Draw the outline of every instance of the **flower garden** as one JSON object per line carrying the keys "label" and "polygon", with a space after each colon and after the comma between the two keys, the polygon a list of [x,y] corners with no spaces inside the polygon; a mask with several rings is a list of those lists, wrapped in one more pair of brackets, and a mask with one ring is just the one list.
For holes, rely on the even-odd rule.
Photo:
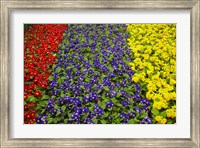
{"label": "flower garden", "polygon": [[24,31],[24,124],[176,124],[176,25],[172,24],[32,24]]}

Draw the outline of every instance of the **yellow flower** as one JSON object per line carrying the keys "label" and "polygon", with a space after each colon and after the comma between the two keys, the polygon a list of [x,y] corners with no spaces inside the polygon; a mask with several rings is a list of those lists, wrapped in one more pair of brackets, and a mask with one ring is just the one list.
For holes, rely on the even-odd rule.
{"label": "yellow flower", "polygon": [[133,77],[132,80],[137,83],[139,80],[139,78],[137,77]]}
{"label": "yellow flower", "polygon": [[147,74],[150,75],[154,72],[150,70],[147,70]]}
{"label": "yellow flower", "polygon": [[157,88],[155,84],[151,82],[147,85],[147,89],[151,91],[156,91]]}
{"label": "yellow flower", "polygon": [[162,120],[162,116],[156,116],[155,119],[156,121],[160,122]]}
{"label": "yellow flower", "polygon": [[176,80],[172,79],[170,79],[170,85],[175,85],[176,84]]}
{"label": "yellow flower", "polygon": [[154,94],[150,91],[149,90],[146,94],[146,98],[149,100],[151,100],[153,98]]}
{"label": "yellow flower", "polygon": [[149,54],[143,54],[144,59],[147,60],[149,58]]}
{"label": "yellow flower", "polygon": [[168,109],[166,110],[167,116],[168,117],[175,118],[176,116],[176,110],[174,109]]}
{"label": "yellow flower", "polygon": [[160,101],[158,102],[154,102],[153,107],[154,108],[159,110],[162,109],[162,102]]}
{"label": "yellow flower", "polygon": [[138,53],[134,53],[134,57],[137,58],[141,57],[140,56],[140,54]]}
{"label": "yellow flower", "polygon": [[173,92],[169,94],[171,95],[170,96],[171,100],[176,100],[176,94],[177,93]]}
{"label": "yellow flower", "polygon": [[152,80],[159,80],[159,75],[157,74],[152,76]]}
{"label": "yellow flower", "polygon": [[133,63],[129,63],[129,65],[130,65],[132,70],[134,71],[135,69],[135,64]]}
{"label": "yellow flower", "polygon": [[151,62],[155,62],[156,58],[154,57],[150,57],[150,60]]}
{"label": "yellow flower", "polygon": [[158,87],[161,87],[162,85],[160,81],[157,81],[156,84]]}
{"label": "yellow flower", "polygon": [[145,95],[147,99],[152,101],[152,107],[156,109],[165,111],[168,117],[164,118],[154,117],[160,121],[156,123],[160,123],[164,124],[167,123],[168,118],[176,118],[176,106],[172,106],[171,104],[176,104],[176,25],[172,24],[128,24],[127,29],[129,33],[129,38],[126,40],[131,49],[135,58],[130,66],[132,70],[136,71],[135,75],[131,78],[135,83],[146,82],[144,87],[148,89],[147,90]]}
{"label": "yellow flower", "polygon": [[166,117],[165,119],[164,117],[161,121],[162,124],[165,124],[167,121]]}
{"label": "yellow flower", "polygon": [[173,65],[177,62],[173,59],[171,59],[170,62],[171,65]]}

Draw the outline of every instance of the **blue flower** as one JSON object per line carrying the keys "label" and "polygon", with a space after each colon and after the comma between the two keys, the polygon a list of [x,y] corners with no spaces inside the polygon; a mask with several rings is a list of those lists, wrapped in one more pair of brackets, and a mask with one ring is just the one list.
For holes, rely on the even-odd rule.
{"label": "blue flower", "polygon": [[[127,63],[133,60],[131,49],[125,44],[128,36],[126,32],[126,25],[124,24],[71,24],[65,34],[65,38],[59,46],[58,59],[52,75],[53,80],[49,82],[49,87],[51,94],[55,99],[49,101],[46,107],[45,114],[52,117],[64,115],[61,107],[65,105],[67,114],[68,116],[70,113],[70,118],[64,123],[73,124],[78,124],[82,123],[87,124],[94,124],[93,119],[100,120],[104,113],[108,112],[109,108],[114,107],[114,103],[107,99],[105,111],[100,105],[99,101],[106,99],[118,97],[116,100],[116,107],[122,103],[120,110],[120,122],[125,125],[132,118],[136,116],[136,112],[140,113],[142,110],[134,106],[130,106],[130,102],[128,99],[132,98],[135,103],[139,103],[142,105],[142,109],[149,113],[149,101],[141,98],[141,88],[139,84],[134,84],[131,79],[134,73]],[[115,123],[115,119],[110,115],[106,116],[106,119]],[[134,95],[134,91],[129,91],[129,88],[137,89]],[[151,122],[145,118],[141,123]],[[59,68],[63,69],[59,73],[55,71]],[[134,108],[134,111],[127,111],[130,107]],[[92,112],[90,106],[94,104]],[[60,121],[57,123],[62,123],[65,121]],[[119,112],[112,111],[114,114]],[[126,54],[130,52],[130,56]]]}
{"label": "blue flower", "polygon": [[131,104],[130,103],[128,100],[123,100],[122,103],[123,106],[126,107]]}
{"label": "blue flower", "polygon": [[128,113],[129,117],[134,117],[132,118],[136,117],[136,114],[131,111]]}
{"label": "blue flower", "polygon": [[141,124],[151,124],[152,122],[151,118],[147,117],[144,117],[142,121],[141,120]]}
{"label": "blue flower", "polygon": [[108,120],[112,120],[112,116],[108,116]]}
{"label": "blue flower", "polygon": [[47,115],[41,114],[37,117],[36,122],[38,124],[47,124],[48,120],[47,122]]}
{"label": "blue flower", "polygon": [[150,105],[150,101],[144,98],[144,99],[141,100],[140,103],[141,104],[145,106],[149,106]]}
{"label": "blue flower", "polygon": [[108,101],[106,104],[106,108],[110,108],[115,104],[111,101]]}
{"label": "blue flower", "polygon": [[116,97],[117,93],[115,90],[112,90],[110,93],[110,97],[112,98]]}
{"label": "blue flower", "polygon": [[112,71],[110,74],[109,72],[109,77],[112,78],[114,78],[116,76]]}
{"label": "blue flower", "polygon": [[138,113],[140,114],[142,111],[140,108],[134,107],[134,110]]}
{"label": "blue flower", "polygon": [[121,92],[122,97],[126,97],[127,96],[127,92],[123,90],[120,90],[120,94]]}

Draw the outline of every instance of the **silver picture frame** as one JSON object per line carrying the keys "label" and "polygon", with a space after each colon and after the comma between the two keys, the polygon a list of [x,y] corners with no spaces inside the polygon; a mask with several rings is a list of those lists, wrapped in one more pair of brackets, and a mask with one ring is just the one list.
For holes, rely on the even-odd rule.
{"label": "silver picture frame", "polygon": [[[33,1],[15,0],[0,0],[1,19],[0,30],[1,34],[0,65],[0,113],[1,139],[0,143],[1,147],[154,147],[177,147],[200,148],[200,77],[199,79],[200,73],[200,5],[200,0],[161,0],[149,1],[143,0],[131,1],[133,0],[125,1],[121,0],[101,1],[86,0],[78,1],[66,1],[62,0],[46,1],[41,1],[37,0]],[[190,117],[191,117],[190,126],[191,137],[187,139],[164,139],[160,138],[152,139],[92,139],[83,138],[85,139],[38,139],[14,139],[10,138],[9,133],[9,99],[10,87],[11,83],[9,77],[11,74],[9,70],[10,57],[9,40],[9,20],[10,14],[12,10],[17,10],[19,9],[87,9],[189,9],[191,16],[191,37],[190,41],[191,43],[190,54],[191,52],[190,61],[190,81],[190,95],[191,102]]]}

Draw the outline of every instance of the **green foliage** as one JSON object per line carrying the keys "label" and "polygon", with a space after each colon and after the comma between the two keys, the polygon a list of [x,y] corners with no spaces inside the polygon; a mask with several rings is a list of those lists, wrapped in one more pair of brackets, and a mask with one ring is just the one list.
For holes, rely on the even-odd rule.
{"label": "green foliage", "polygon": [[24,24],[24,32],[31,28],[33,24]]}
{"label": "green foliage", "polygon": [[37,98],[33,96],[29,96],[27,100],[29,102],[35,102],[39,100]]}
{"label": "green foliage", "polygon": [[159,115],[159,111],[157,109],[153,108],[152,107],[151,112],[152,114],[156,116]]}

